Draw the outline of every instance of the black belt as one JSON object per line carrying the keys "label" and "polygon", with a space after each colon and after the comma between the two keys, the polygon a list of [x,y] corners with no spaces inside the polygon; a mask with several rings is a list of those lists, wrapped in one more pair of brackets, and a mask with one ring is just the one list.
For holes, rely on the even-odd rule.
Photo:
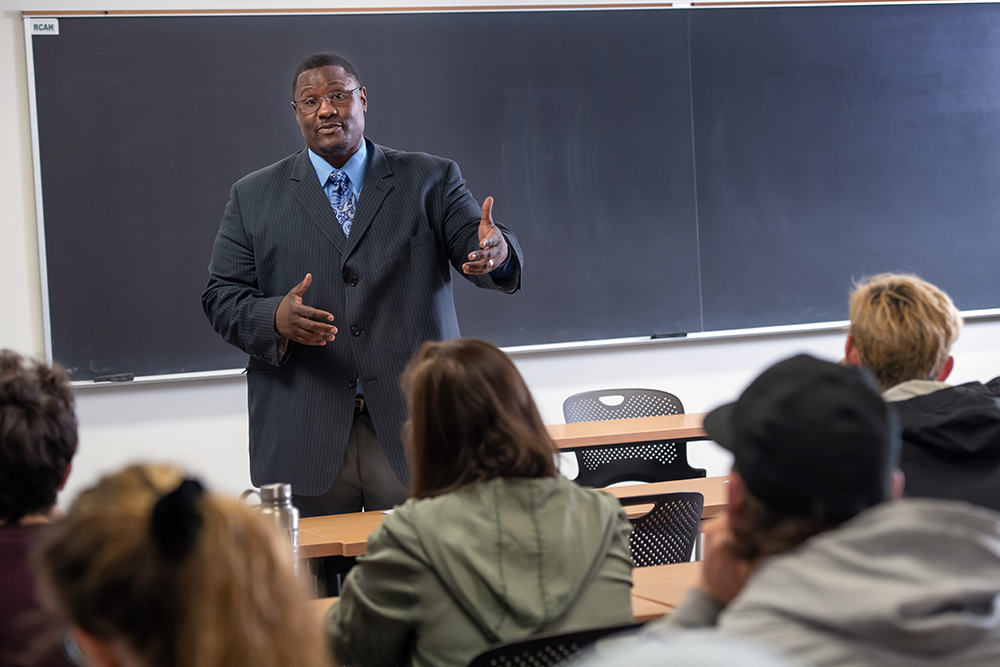
{"label": "black belt", "polygon": [[363,395],[356,395],[355,402],[355,413],[362,413],[365,409],[365,399]]}

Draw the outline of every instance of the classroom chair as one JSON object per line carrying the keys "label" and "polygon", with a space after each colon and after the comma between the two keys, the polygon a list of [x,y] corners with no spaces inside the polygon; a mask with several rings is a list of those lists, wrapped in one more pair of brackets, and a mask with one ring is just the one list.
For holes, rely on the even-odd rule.
{"label": "classroom chair", "polygon": [[633,530],[628,540],[634,567],[642,567],[691,561],[698,535],[704,502],[703,494],[695,492],[678,492],[619,498],[624,507],[632,506],[653,505],[651,509],[643,515],[631,519]]}
{"label": "classroom chair", "polygon": [[558,664],[564,666],[573,663],[574,654],[598,641],[610,636],[636,630],[643,624],[633,623],[624,625],[537,635],[520,640],[495,645],[472,659],[467,667],[551,667]]}
{"label": "classroom chair", "polygon": [[[655,441],[590,447],[574,451],[580,469],[576,481],[581,485],[599,488],[626,481],[653,482],[705,477],[706,470],[692,468],[687,461],[686,442]],[[562,405],[566,423],[684,414],[682,402],[672,393],[651,389],[608,389],[578,393],[566,399]]]}

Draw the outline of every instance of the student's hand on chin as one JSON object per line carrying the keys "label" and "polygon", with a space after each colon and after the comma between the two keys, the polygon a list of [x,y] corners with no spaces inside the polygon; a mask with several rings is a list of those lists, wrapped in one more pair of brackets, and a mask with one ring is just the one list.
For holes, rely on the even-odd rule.
{"label": "student's hand on chin", "polygon": [[701,579],[699,587],[723,607],[727,606],[740,592],[754,569],[754,563],[738,558],[731,553],[729,546],[733,538],[727,517],[721,517],[709,522],[704,531],[704,558]]}

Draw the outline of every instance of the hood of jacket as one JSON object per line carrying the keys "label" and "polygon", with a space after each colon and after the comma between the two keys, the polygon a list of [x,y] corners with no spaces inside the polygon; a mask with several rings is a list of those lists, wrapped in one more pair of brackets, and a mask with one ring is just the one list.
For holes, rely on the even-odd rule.
{"label": "hood of jacket", "polygon": [[889,655],[909,659],[952,656],[971,649],[976,654],[988,643],[994,659],[1000,650],[1000,514],[952,500],[905,499],[874,507],[835,530],[816,536],[792,552],[767,560],[723,615],[748,632],[763,619],[782,627],[787,641],[795,642],[789,633],[820,633],[829,642],[882,654],[881,665]]}
{"label": "hood of jacket", "polygon": [[946,457],[966,459],[975,457],[1000,458],[1000,377],[985,385],[978,382],[971,382],[895,403],[903,428],[903,440],[909,444],[933,451]]}
{"label": "hood of jacket", "polygon": [[414,557],[427,563],[465,612],[493,641],[510,641],[544,630],[569,609],[587,583],[595,578],[612,548],[627,552],[630,526],[618,500],[609,494],[584,488],[561,476],[549,478],[502,478],[475,484],[435,498],[409,501],[398,508],[391,528],[394,539]]}

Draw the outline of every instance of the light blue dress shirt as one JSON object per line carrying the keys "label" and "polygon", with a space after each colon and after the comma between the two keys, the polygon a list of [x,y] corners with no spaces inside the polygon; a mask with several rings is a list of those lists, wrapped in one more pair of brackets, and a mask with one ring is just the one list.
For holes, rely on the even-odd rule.
{"label": "light blue dress shirt", "polygon": [[[359,199],[368,163],[368,154],[365,140],[363,140],[359,149],[349,159],[339,171],[343,171],[349,179],[350,186],[357,202]],[[307,149],[311,161],[320,183],[329,201],[333,186],[329,179],[331,174],[338,170],[331,166],[326,160],[314,153],[311,149]]]}

